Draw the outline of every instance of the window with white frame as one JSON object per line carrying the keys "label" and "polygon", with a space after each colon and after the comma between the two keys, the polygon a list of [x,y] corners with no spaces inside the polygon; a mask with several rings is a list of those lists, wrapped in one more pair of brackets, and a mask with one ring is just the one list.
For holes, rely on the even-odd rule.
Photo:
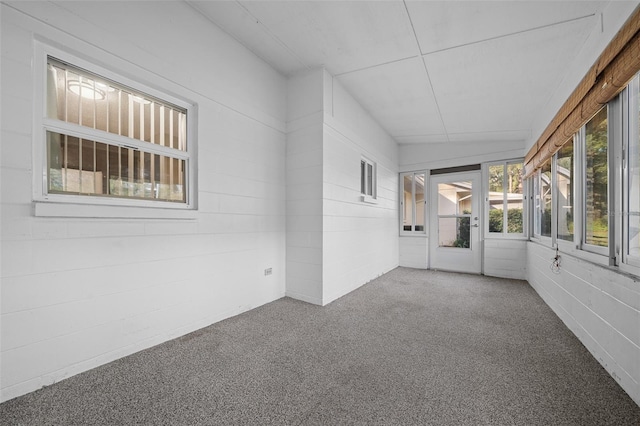
{"label": "window with white frame", "polygon": [[524,235],[524,223],[523,216],[524,208],[523,161],[511,162],[505,161],[503,162],[489,164],[487,169],[488,189],[487,201],[488,217],[488,231],[490,236]]}
{"label": "window with white frame", "polygon": [[566,241],[573,242],[575,230],[574,227],[575,222],[574,217],[574,145],[573,140],[564,144],[557,153],[555,159],[555,182],[557,206],[557,213],[556,230],[558,239]]}
{"label": "window with white frame", "polygon": [[377,199],[376,188],[376,164],[368,159],[363,157],[361,158],[360,173],[360,184],[362,199],[365,201],[369,201]]}
{"label": "window with white frame", "polygon": [[540,170],[536,173],[534,189],[535,206],[534,211],[534,234],[543,237],[551,237],[552,211],[552,198],[553,194],[552,187],[552,164],[550,158],[543,165]]}
{"label": "window with white frame", "polygon": [[587,247],[608,247],[609,243],[609,188],[608,125],[608,109],[605,105],[592,119],[587,122],[582,131],[583,165],[584,198],[583,205],[584,209],[583,216],[584,220],[583,231],[583,245]]}
{"label": "window with white frame", "polygon": [[[640,152],[638,88],[637,76],[622,93],[602,108],[536,172],[533,178],[535,200],[533,209],[534,217],[534,236],[551,238],[551,243],[572,252],[591,252],[581,255],[588,259],[611,265],[620,264],[614,248],[623,247],[624,258],[640,266],[640,194]],[[613,178],[612,170],[625,170],[624,176],[617,180]],[[623,211],[623,215],[615,215],[616,211]]]}
{"label": "window with white frame", "polygon": [[426,229],[426,197],[426,181],[427,175],[425,171],[401,174],[402,195],[401,202],[401,233],[420,233],[424,234]]}
{"label": "window with white frame", "polygon": [[127,79],[126,83],[110,72],[108,77],[90,69],[86,61],[78,59],[84,65],[77,65],[72,58],[63,59],[47,54],[43,89],[45,106],[41,122],[44,142],[42,163],[43,171],[42,195],[35,200],[85,204],[97,203],[121,206],[190,208],[192,203],[194,176],[191,170],[193,159],[192,143],[188,139],[188,119],[192,105],[157,92],[151,94],[142,86],[134,88],[135,83]]}
{"label": "window with white frame", "polygon": [[640,268],[640,73],[630,83],[627,88],[622,94],[623,100],[623,117],[627,118],[623,136],[625,140],[623,145],[626,153],[624,168],[624,220],[624,234],[623,243],[624,249],[623,263]]}

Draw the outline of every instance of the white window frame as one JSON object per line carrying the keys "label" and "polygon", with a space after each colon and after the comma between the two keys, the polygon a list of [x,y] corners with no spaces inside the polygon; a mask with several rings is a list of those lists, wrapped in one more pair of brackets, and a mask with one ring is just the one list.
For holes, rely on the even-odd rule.
{"label": "white window frame", "polygon": [[[377,203],[377,164],[373,161],[366,157],[361,156],[360,166],[361,165],[360,173],[361,201],[369,203]],[[369,186],[369,165],[371,168],[371,186]],[[364,163],[364,176],[362,173],[362,166]],[[362,190],[364,187],[364,193]]]}
{"label": "white window frame", "polygon": [[[33,145],[33,190],[34,214],[38,216],[71,217],[157,218],[193,219],[197,208],[196,197],[196,162],[197,143],[196,139],[197,107],[195,103],[167,92],[124,76],[124,72],[108,69],[98,64],[109,63],[76,53],[72,53],[41,42],[37,40],[34,51],[34,104]],[[168,149],[160,146],[149,147],[149,143],[136,140],[90,128],[71,124],[47,117],[47,89],[46,85],[48,57],[52,57],[135,90],[185,109],[187,116],[186,136],[188,149],[179,154],[181,160],[185,160],[185,168],[186,202],[180,203],[166,201],[111,197],[102,197],[68,194],[48,193],[48,171],[46,133],[50,131],[118,145],[124,144],[141,148],[145,152],[153,152],[163,154]],[[167,84],[154,74],[140,71],[139,75],[156,87],[162,87]],[[171,157],[177,158],[175,150],[171,150]]]}
{"label": "white window frame", "polygon": [[[579,239],[577,245],[581,251],[608,257],[611,249],[615,243],[615,238],[613,216],[609,214],[608,229],[608,246],[604,247],[586,243],[586,153],[586,124],[594,118],[592,116],[581,128],[578,134],[578,138],[579,156],[576,162],[579,171],[578,186],[576,193],[579,199],[579,206],[580,228],[578,228],[579,234],[576,233]],[[613,120],[611,104],[617,101],[617,97],[602,108],[607,109],[607,147],[608,187],[608,197],[607,204],[609,212],[614,209],[614,199],[612,196],[614,189],[613,169],[614,171],[613,158],[615,158],[612,134],[614,120]]]}
{"label": "white window frame", "polygon": [[[640,256],[633,256],[628,253],[629,235],[629,219],[631,214],[629,204],[629,193],[631,189],[629,163],[629,158],[631,154],[631,143],[636,143],[640,145],[640,139],[638,117],[636,109],[640,101],[639,88],[640,90],[640,72],[631,81],[625,90],[621,93],[623,125],[622,132],[622,145],[623,153],[621,162],[623,171],[622,178],[622,209],[623,213],[621,222],[622,234],[622,241],[619,247],[620,251],[619,256],[621,269],[636,275],[640,275]],[[638,146],[637,152],[640,153],[640,146]]]}
{"label": "white window frame", "polygon": [[524,159],[511,159],[502,161],[483,163],[483,171],[482,178],[485,183],[484,188],[485,207],[484,211],[485,219],[484,230],[486,239],[522,239],[526,238],[528,227],[528,215],[527,190],[528,186],[523,178],[523,213],[522,223],[523,229],[523,233],[508,233],[508,209],[503,209],[503,232],[489,232],[490,199],[489,194],[489,182],[490,166],[502,165],[505,171],[503,175],[503,207],[506,202],[504,197],[507,187],[506,183],[508,166],[514,164],[522,164],[524,168]]}
{"label": "white window frame", "polygon": [[[428,170],[423,170],[419,171],[406,172],[400,173],[399,180],[399,218],[399,227],[400,235],[405,236],[425,236],[427,233],[427,229],[429,226],[429,220],[427,204],[429,197],[429,184],[430,176]],[[403,221],[405,210],[404,195],[404,180],[405,176],[411,176],[412,186],[411,194],[412,200],[412,213],[411,211],[412,222],[411,227],[414,228],[416,223],[417,215],[415,196],[415,175],[424,175],[424,200],[423,219],[424,223],[423,230],[404,230],[404,225]]]}
{"label": "white window frame", "polygon": [[554,154],[552,167],[554,186],[552,221],[553,226],[552,239],[558,248],[566,252],[575,251],[578,246],[578,242],[582,231],[582,224],[581,213],[583,209],[578,203],[582,198],[579,194],[578,190],[579,186],[577,177],[580,169],[579,165],[580,153],[579,144],[577,140],[579,134],[574,134],[570,142],[573,146],[573,178],[571,183],[573,194],[573,223],[574,229],[573,236],[573,240],[567,240],[558,238],[558,216],[560,209],[558,202],[560,195],[560,189],[557,181],[558,163],[558,153]]}
{"label": "white window frame", "polygon": [[542,167],[535,172],[534,176],[532,200],[532,208],[533,212],[532,223],[533,229],[532,236],[540,242],[553,247],[555,243],[554,235],[555,225],[554,221],[555,209],[555,195],[554,176],[555,162],[553,159],[549,159],[551,166],[551,194],[552,200],[551,223],[551,236],[541,235],[542,225],[542,218],[541,213],[543,200],[540,197],[540,182],[542,178]]}

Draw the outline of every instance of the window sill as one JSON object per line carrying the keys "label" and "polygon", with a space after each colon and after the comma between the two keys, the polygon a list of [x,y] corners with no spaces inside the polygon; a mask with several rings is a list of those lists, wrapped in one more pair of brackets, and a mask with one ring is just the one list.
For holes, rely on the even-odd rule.
{"label": "window sill", "polygon": [[570,246],[568,242],[554,246],[551,243],[550,239],[544,240],[531,238],[530,242],[535,243],[555,251],[557,249],[561,257],[564,255],[569,256],[584,261],[614,270],[619,270],[615,267],[611,267],[609,264],[609,257],[605,255],[592,252],[576,248],[575,245]]}
{"label": "window sill", "polygon": [[378,203],[377,199],[371,196],[367,195],[361,194],[361,201],[365,203],[373,204],[377,204]]}
{"label": "window sill", "polygon": [[34,201],[33,206],[34,217],[56,217],[79,218],[108,218],[131,219],[168,219],[191,220],[195,219],[197,214],[196,210],[184,208],[172,208],[150,207],[108,205],[52,202]]}
{"label": "window sill", "polygon": [[485,234],[485,240],[509,240],[526,241],[529,239],[526,237],[522,234],[515,234],[511,235],[497,234],[487,233],[489,234]]}

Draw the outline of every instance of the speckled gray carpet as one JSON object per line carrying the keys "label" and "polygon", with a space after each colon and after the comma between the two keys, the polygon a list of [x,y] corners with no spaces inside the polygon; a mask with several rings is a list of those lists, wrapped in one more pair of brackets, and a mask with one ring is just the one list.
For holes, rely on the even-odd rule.
{"label": "speckled gray carpet", "polygon": [[4,425],[229,425],[233,424],[336,425],[356,424],[405,425],[640,425],[640,408],[632,401],[525,282],[459,274],[398,268],[327,306],[320,307],[285,298],[169,342],[135,354],[0,405],[0,422]]}

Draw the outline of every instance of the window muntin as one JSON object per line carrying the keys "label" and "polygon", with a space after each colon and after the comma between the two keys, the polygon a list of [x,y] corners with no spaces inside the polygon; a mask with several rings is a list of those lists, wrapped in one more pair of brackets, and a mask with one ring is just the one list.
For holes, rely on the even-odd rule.
{"label": "window muntin", "polygon": [[46,138],[46,174],[45,195],[75,195],[124,199],[135,199],[186,204],[188,200],[187,183],[190,154],[187,148],[187,110],[144,93],[127,87],[49,56],[47,60],[46,115],[43,121]]}
{"label": "window muntin", "polygon": [[523,193],[523,162],[502,162],[504,163],[488,165],[488,227],[489,233],[493,235],[506,234],[515,234],[522,235],[524,231],[523,220],[523,206],[524,202]]}
{"label": "window muntin", "polygon": [[558,210],[557,219],[557,238],[561,240],[570,241],[574,241],[574,149],[573,142],[568,142],[559,150],[556,156],[556,181]]}
{"label": "window muntin", "polygon": [[401,202],[402,226],[401,230],[404,232],[414,232],[425,233],[425,223],[426,219],[425,210],[425,196],[426,172],[416,172],[412,173],[403,174],[401,180],[403,189],[402,192],[403,196]]}
{"label": "window muntin", "polygon": [[585,126],[584,145],[585,149],[584,164],[584,181],[585,185],[584,196],[584,204],[585,208],[584,215],[585,222],[584,229],[584,244],[607,248],[609,240],[609,208],[608,193],[609,189],[608,182],[608,129],[607,106],[598,112]]}

